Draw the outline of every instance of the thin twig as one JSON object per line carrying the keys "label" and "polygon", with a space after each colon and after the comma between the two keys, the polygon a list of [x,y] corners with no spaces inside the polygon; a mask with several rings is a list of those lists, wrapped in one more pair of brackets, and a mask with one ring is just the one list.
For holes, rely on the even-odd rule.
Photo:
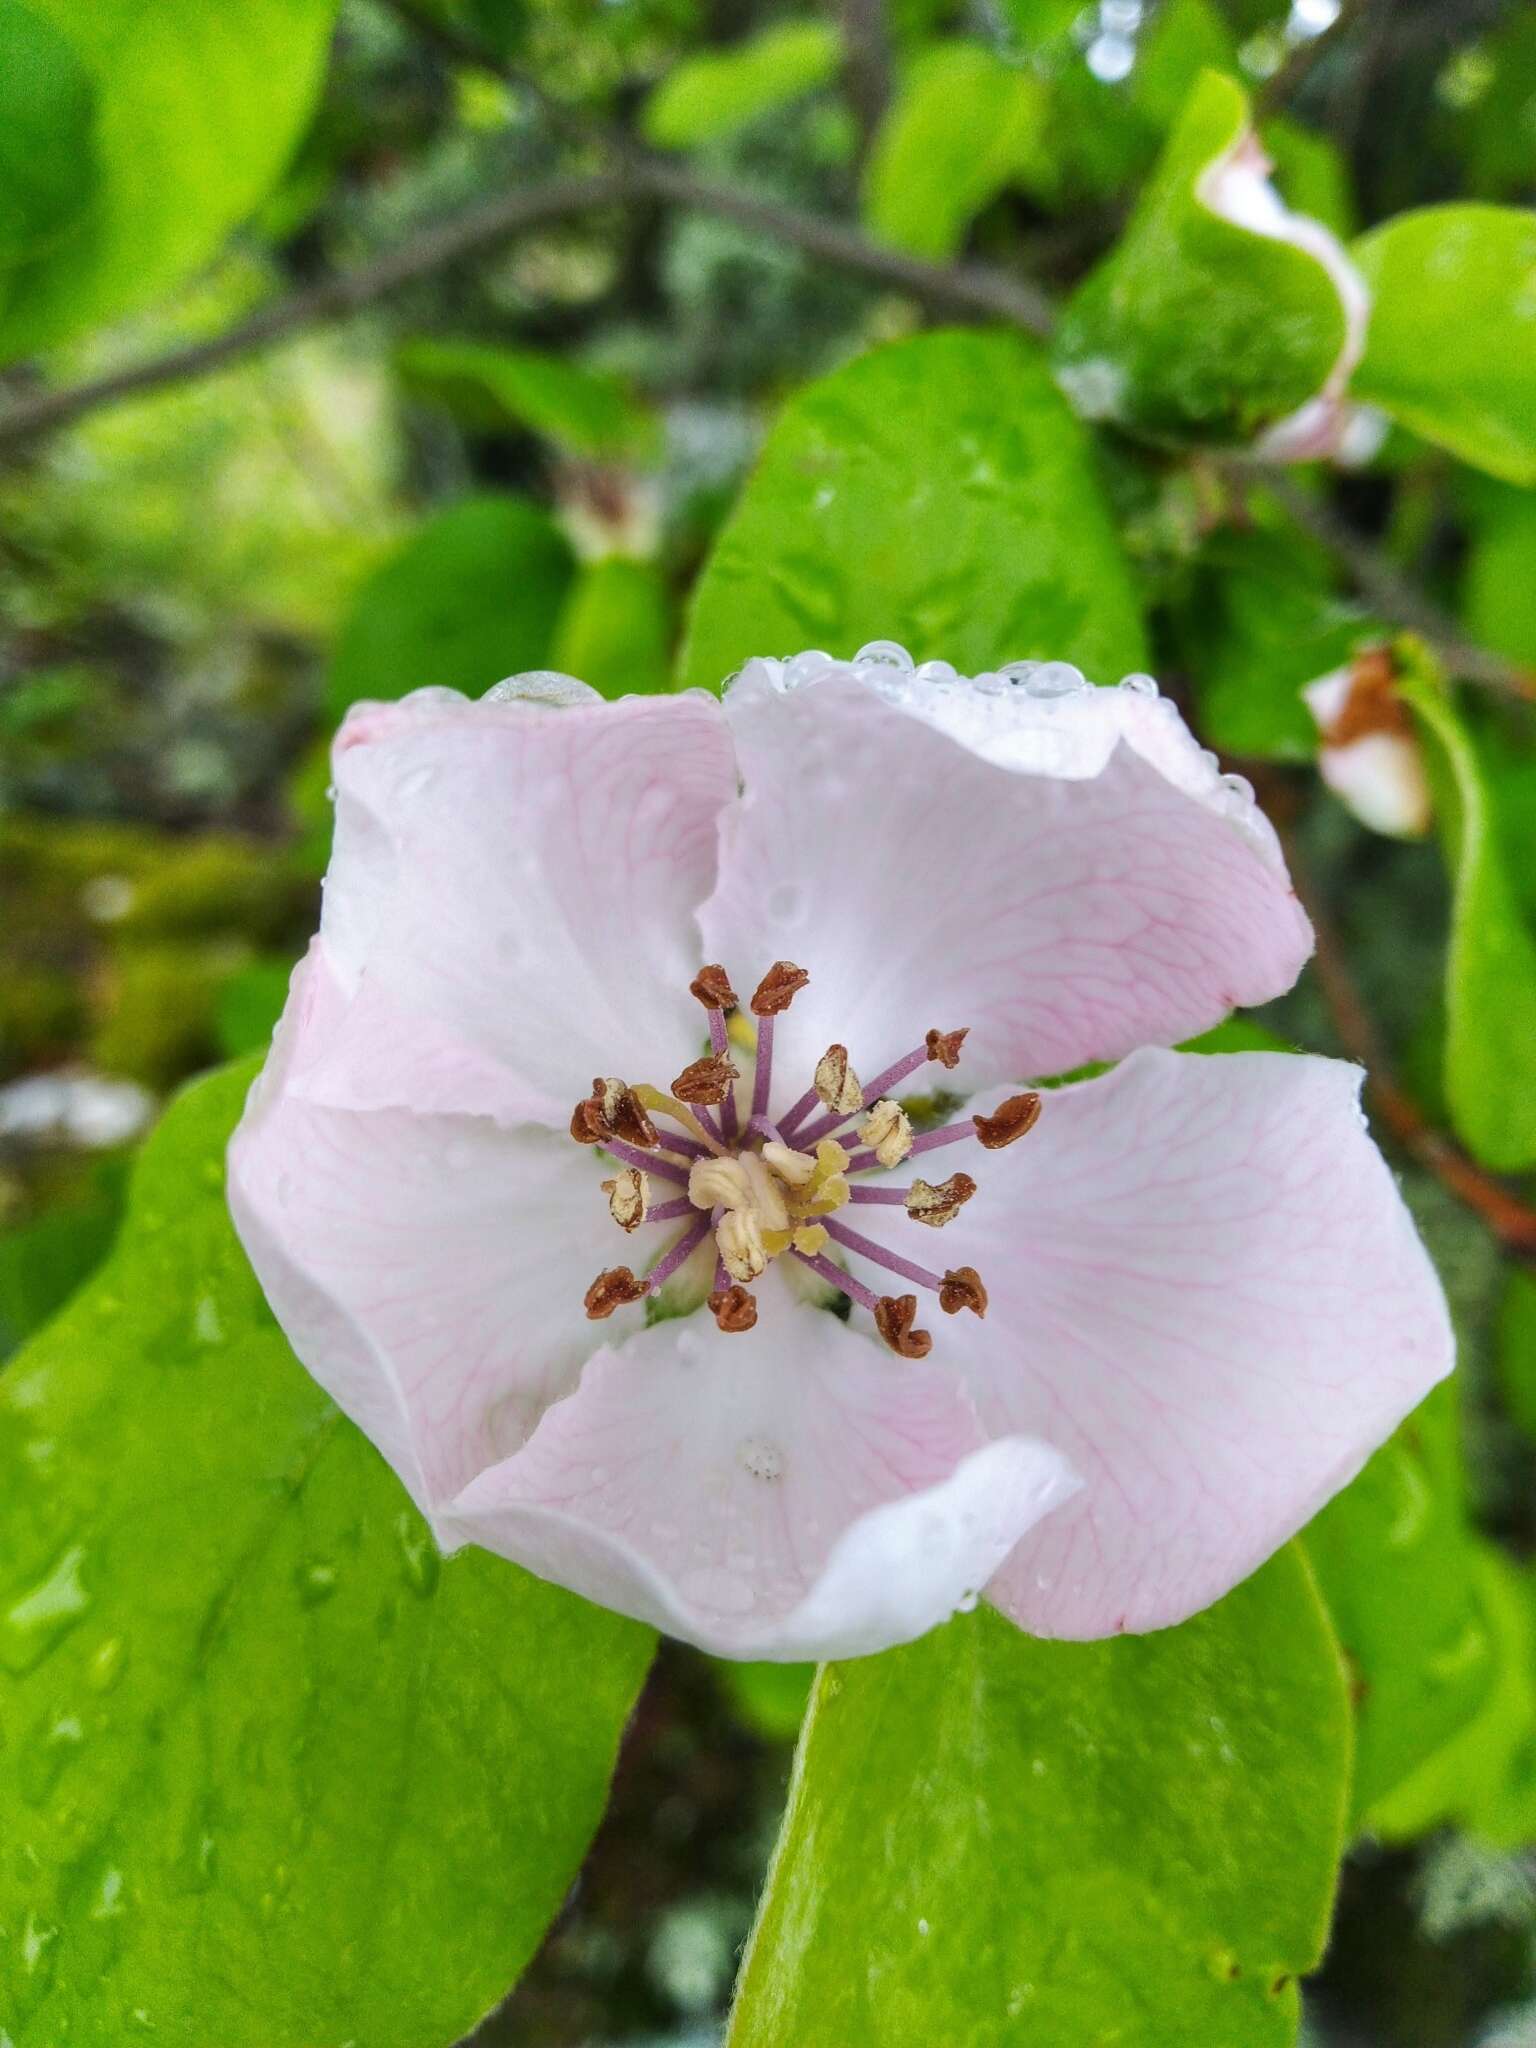
{"label": "thin twig", "polygon": [[860,160],[866,157],[892,97],[893,57],[885,0],[842,0],[841,14],[845,51],[842,82],[860,130]]}
{"label": "thin twig", "polygon": [[1451,1138],[1435,1127],[1392,1075],[1376,1026],[1356,985],[1341,938],[1307,881],[1288,835],[1283,835],[1292,881],[1312,923],[1316,944],[1312,967],[1343,1051],[1366,1068],[1366,1099],[1396,1143],[1484,1223],[1506,1252],[1525,1261],[1536,1261],[1536,1211],[1502,1182],[1475,1163]]}

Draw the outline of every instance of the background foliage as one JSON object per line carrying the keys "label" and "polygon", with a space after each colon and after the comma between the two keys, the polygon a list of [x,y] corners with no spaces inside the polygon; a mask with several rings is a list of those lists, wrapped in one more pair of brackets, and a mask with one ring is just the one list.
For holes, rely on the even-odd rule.
{"label": "background foliage", "polygon": [[[851,0],[821,9],[742,0],[0,0],[0,1361],[0,2047],[449,2047],[484,2017],[488,2043],[1071,2043],[1511,2048],[1536,2042],[1536,236],[1536,11],[1490,0]],[[1340,1050],[1371,1064],[1370,1108],[1452,1295],[1463,1366],[1281,1558],[1185,1629],[1097,1646],[1037,1645],[979,1611],[903,1652],[822,1671],[713,1665],[483,1556],[441,1562],[390,1475],[293,1362],[234,1243],[222,1205],[222,1146],[313,919],[328,840],[326,741],[350,702],[550,665],[617,692],[717,684],[747,655],[882,637],[966,667],[1069,658],[1102,682],[1148,667],[1279,820],[1321,943],[1296,995],[1201,1042]],[[1326,265],[1208,204],[1211,167],[1255,132],[1285,201],[1345,243],[1375,298],[1349,394],[1379,419],[1335,461],[1266,464],[1254,445],[1337,372],[1349,325]],[[1375,680],[1380,725],[1433,798],[1425,837],[1384,838],[1336,798],[1337,751],[1300,692],[1337,669]]]}

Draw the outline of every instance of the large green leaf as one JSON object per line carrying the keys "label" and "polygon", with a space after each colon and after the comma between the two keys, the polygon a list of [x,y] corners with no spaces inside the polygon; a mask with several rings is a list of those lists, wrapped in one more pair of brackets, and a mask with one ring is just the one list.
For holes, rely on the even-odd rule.
{"label": "large green leaf", "polygon": [[1436,798],[1454,881],[1451,937],[1446,962],[1445,1088],[1452,1120],[1463,1141],[1485,1164],[1507,1172],[1536,1165],[1536,941],[1525,921],[1484,768],[1472,736],[1447,697],[1419,678],[1404,684],[1401,693],[1416,714],[1429,751]]}
{"label": "large green leaf", "polygon": [[648,452],[655,440],[654,421],[620,379],[541,350],[427,337],[403,345],[397,355],[398,367],[411,385],[441,399],[470,426],[523,426],[576,453],[596,457],[628,457]]}
{"label": "large green leaf", "polygon": [[[0,318],[0,357],[29,352],[64,334],[146,303],[190,273],[261,200],[283,169],[313,103],[327,51],[337,0],[242,0],[240,5],[207,5],[204,0],[26,0],[26,5],[68,41],[80,69],[70,104],[87,88],[94,94],[94,176],[88,207],[49,254],[31,263]],[[78,139],[78,113],[66,133],[49,135],[49,155]]]}
{"label": "large green leaf", "polygon": [[648,140],[661,148],[686,149],[725,135],[831,81],[841,58],[841,42],[834,26],[811,19],[776,23],[744,41],[723,49],[694,54],[676,65],[652,93],[645,107],[641,126]]}
{"label": "large green leaf", "polygon": [[1064,658],[1104,681],[1144,665],[1144,641],[1129,576],[1104,500],[1090,442],[1054,388],[1039,351],[1022,336],[938,331],[873,352],[802,392],[786,408],[697,586],[682,664],[683,681],[715,688],[748,657],[820,647],[848,656],[869,639],[896,638],[918,659],[943,658],[972,673],[1017,658]]}
{"label": "large green leaf", "polygon": [[1362,1473],[1311,1522],[1305,1544],[1351,1669],[1357,1708],[1355,1815],[1370,1825],[1381,1803],[1467,1724],[1486,1702],[1498,1676],[1498,1661],[1481,1594],[1475,1546],[1462,1497],[1453,1386],[1446,1382],[1369,1462]]}
{"label": "large green leaf", "polygon": [[1536,493],[1487,484],[1474,507],[1465,573],[1464,612],[1467,627],[1477,641],[1536,671]]}
{"label": "large green leaf", "polygon": [[1084,410],[1171,439],[1246,441],[1317,394],[1340,353],[1347,329],[1338,286],[1317,256],[1285,239],[1238,224],[1212,208],[1207,180],[1245,137],[1250,122],[1245,94],[1232,80],[1208,70],[1197,83],[1120,243],[1081,286],[1064,311],[1056,346],[1061,372]]}
{"label": "large green leaf", "polygon": [[672,609],[665,581],[656,564],[611,555],[584,566],[579,572],[561,618],[555,640],[553,667],[583,680],[608,697],[669,689],[673,628]]}
{"label": "large green leaf", "polygon": [[863,215],[874,236],[919,255],[942,259],[958,251],[970,223],[987,204],[1041,158],[1048,115],[1048,93],[1044,80],[1035,72],[1008,65],[982,45],[957,41],[932,46],[913,64],[881,127],[865,173]]}
{"label": "large green leaf", "polygon": [[26,289],[29,265],[48,262],[81,227],[96,185],[94,83],[71,43],[47,18],[22,0],[0,0],[0,314],[15,293]]}
{"label": "large green leaf", "polygon": [[650,1635],[477,1552],[444,1563],[393,1476],[296,1363],[263,1303],[223,1208],[222,1154],[252,1069],[245,1066],[200,1084],[172,1110],[141,1164],[120,1246],[79,1300],[0,1374],[0,2023],[13,2048],[117,2048],[137,2033],[168,2048],[434,2047],[456,2040],[497,2000],[529,1957],[568,1887],[602,1807],[617,1740],[650,1655]]}
{"label": "large green leaf", "polygon": [[406,545],[367,580],[339,637],[329,677],[329,707],[336,718],[359,699],[393,700],[423,686],[451,687],[477,695],[508,674],[547,665],[557,621],[575,569],[570,548],[547,514],[529,501],[512,495],[471,497],[430,519]]}
{"label": "large green leaf", "polygon": [[813,1693],[780,1844],[743,1972],[730,2048],[854,2048],[900,2042],[1011,2048],[1023,2042],[1090,2048],[1167,2048],[1170,2043],[1256,2048],[1295,2040],[1297,1975],[1315,1964],[1323,1945],[1341,1845],[1349,1760],[1349,1716],[1338,1652],[1304,1563],[1288,1551],[1208,1613],[1171,1632],[1088,1645],[1035,1642],[990,1610],[957,1619],[910,1648],[824,1670]]}
{"label": "large green leaf", "polygon": [[1354,391],[1420,434],[1511,483],[1536,484],[1536,216],[1528,211],[1485,204],[1453,203],[1416,210],[1389,220],[1354,243],[1352,252],[1372,289],[1373,304],[1364,357],[1355,375]]}

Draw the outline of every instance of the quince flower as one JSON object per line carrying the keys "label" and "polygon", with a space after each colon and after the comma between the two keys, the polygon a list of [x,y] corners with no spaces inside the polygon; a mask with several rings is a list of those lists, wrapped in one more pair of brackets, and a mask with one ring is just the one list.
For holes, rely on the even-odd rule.
{"label": "quince flower", "polygon": [[[1081,1638],[1171,1624],[1218,1598],[1306,1522],[1452,1363],[1442,1293],[1358,1109],[1359,1070],[1324,1058],[1164,1049],[1291,985],[1311,946],[1273,834],[1244,783],[1221,775],[1147,677],[1096,690],[1066,665],[1025,663],[972,679],[879,642],[846,663],[822,654],[751,662],[725,691],[604,701],[566,677],[517,677],[477,703],[440,689],[352,711],[335,744],[336,834],[321,923],[231,1148],[231,1203],[244,1244],[297,1354],[395,1468],[447,1550],[469,1541],[721,1655],[793,1659],[860,1654],[913,1638],[982,1593],[1030,1631]],[[1047,1090],[1033,1084],[1099,1061],[1111,1071]]]}

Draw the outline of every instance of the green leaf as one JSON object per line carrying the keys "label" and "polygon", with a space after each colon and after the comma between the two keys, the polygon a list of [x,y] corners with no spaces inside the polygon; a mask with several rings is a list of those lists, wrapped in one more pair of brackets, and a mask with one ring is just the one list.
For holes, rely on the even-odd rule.
{"label": "green leaf", "polygon": [[1346,334],[1345,310],[1337,286],[1320,259],[1292,242],[1243,227],[1215,212],[1204,195],[1206,181],[1249,132],[1246,96],[1232,80],[1206,71],[1195,87],[1120,243],[1082,285],[1064,310],[1055,348],[1062,376],[1083,410],[1167,439],[1245,442],[1316,395],[1340,353]]}
{"label": "green leaf", "polygon": [[672,611],[665,580],[654,564],[611,555],[586,566],[579,571],[559,623],[552,665],[561,672],[581,678],[609,698],[631,693],[663,691],[671,687]]}
{"label": "green leaf", "polygon": [[0,1362],[10,1355],[23,1340],[45,1324],[99,1264],[113,1241],[123,1211],[122,1163],[114,1160],[100,1162],[83,1197],[60,1203],[28,1222],[0,1233]]}
{"label": "green leaf", "polygon": [[1445,1093],[1456,1132],[1481,1161],[1502,1172],[1536,1166],[1536,943],[1523,917],[1483,765],[1471,735],[1446,696],[1420,678],[1403,683],[1400,693],[1415,713],[1427,746],[1436,801],[1453,878],[1452,924],[1446,963]]}
{"label": "green leaf", "polygon": [[219,1049],[227,1059],[265,1050],[284,1008],[294,963],[288,955],[258,957],[235,971],[220,987],[215,1004],[215,1026]]}
{"label": "green leaf", "polygon": [[1338,1653],[1303,1560],[1289,1550],[1213,1609],[1175,1630],[1087,1645],[1034,1641],[989,1609],[957,1619],[906,1650],[825,1668],[815,1688],[770,1880],[744,1966],[729,2048],[943,2042],[995,2048],[1026,2042],[1166,2048],[1168,2043],[1287,2044],[1296,2038],[1296,1975],[1315,1964],[1326,1936],[1350,1765],[1348,1711]]}
{"label": "green leaf", "polygon": [[1038,349],[1021,337],[1001,333],[935,332],[872,352],[798,394],[782,414],[695,590],[681,668],[684,682],[715,688],[748,657],[821,647],[849,656],[870,639],[899,639],[917,659],[942,658],[971,673],[1021,658],[1064,658],[1104,681],[1144,665],[1145,647],[1129,573],[1107,510],[1088,437],[1057,393]]}
{"label": "green leaf", "polygon": [[291,1357],[235,1241],[222,1198],[223,1150],[253,1070],[242,1066],[196,1086],[171,1112],[142,1160],[119,1248],[82,1296],[0,1375],[0,1708],[6,1769],[0,1775],[0,2012],[15,2048],[122,2048],[126,2029],[173,2048],[317,2048],[318,2043],[414,2048],[456,2040],[498,1999],[528,1959],[565,1894],[602,1807],[617,1742],[651,1652],[651,1635],[476,1551],[444,1563],[392,1474]]}
{"label": "green leaf", "polygon": [[367,580],[339,637],[329,676],[328,704],[338,720],[350,704],[361,699],[394,700],[422,686],[442,686],[478,694],[508,674],[548,665],[553,634],[574,570],[570,548],[546,512],[521,497],[488,495],[466,499],[428,520],[410,541]]}
{"label": "green leaf", "polygon": [[1208,69],[1232,75],[1238,67],[1236,42],[1229,24],[1210,0],[1163,0],[1138,48],[1130,82],[1135,104],[1160,131],[1173,127],[1202,71]]}
{"label": "green leaf", "polygon": [[957,253],[975,216],[1041,157],[1049,95],[1039,75],[1008,65],[980,44],[950,42],[929,48],[912,66],[879,131],[865,174],[862,213],[873,236],[915,254],[941,260]]}
{"label": "green leaf", "polygon": [[1536,670],[1536,494],[1488,484],[1483,501],[1475,508],[1466,563],[1463,610],[1466,624],[1474,640]]}
{"label": "green leaf", "polygon": [[714,1670],[738,1718],[756,1733],[773,1742],[793,1742],[801,1726],[817,1668],[809,1663],[716,1662]]}
{"label": "green leaf", "polygon": [[1498,1327],[1498,1367],[1502,1394],[1511,1418],[1536,1442],[1536,1274],[1512,1266],[1501,1306]]}
{"label": "green leaf", "polygon": [[1356,1820],[1374,1826],[1381,1803],[1473,1718],[1486,1701],[1499,1672],[1479,1589],[1473,1539],[1462,1500],[1453,1385],[1445,1383],[1375,1455],[1358,1477],[1311,1522],[1305,1535],[1306,1547],[1352,1673],[1358,1715],[1355,1785]]}
{"label": "green leaf", "polygon": [[1178,645],[1195,683],[1201,736],[1220,751],[1257,758],[1292,761],[1312,760],[1318,749],[1317,726],[1300,693],[1304,685],[1345,663],[1357,645],[1381,632],[1357,607],[1337,595],[1326,559],[1293,533],[1255,529],[1221,531],[1202,549],[1174,615]]}
{"label": "green leaf", "polygon": [[0,358],[32,352],[64,335],[152,301],[202,264],[277,182],[309,114],[323,73],[337,0],[242,0],[238,6],[199,4],[199,0],[25,0],[28,8],[67,40],[79,69],[65,97],[76,110],[67,131],[50,139],[50,154],[80,135],[79,96],[88,82],[95,99],[93,179],[88,210],[56,247],[28,267],[24,290],[14,292],[0,322]]}
{"label": "green leaf", "polygon": [[424,338],[400,346],[396,364],[409,385],[444,402],[468,426],[486,428],[524,427],[580,455],[624,459],[651,453],[656,438],[655,421],[620,379],[535,349]]}
{"label": "green leaf", "polygon": [[1260,131],[1263,148],[1272,161],[1274,182],[1286,204],[1295,211],[1319,220],[1341,240],[1348,240],[1356,231],[1356,211],[1350,185],[1350,169],[1343,154],[1336,143],[1307,129],[1284,115],[1263,122]]}
{"label": "green leaf", "polygon": [[729,48],[694,55],[677,64],[651,94],[642,113],[642,129],[648,141],[661,148],[687,149],[729,134],[832,81],[841,60],[841,41],[834,26],[811,19],[778,23]]}
{"label": "green leaf", "polygon": [[1425,438],[1513,484],[1536,485],[1536,215],[1524,210],[1484,204],[1452,203],[1404,213],[1366,234],[1351,250],[1374,294],[1365,354],[1354,376],[1355,392]]}
{"label": "green leaf", "polygon": [[51,259],[81,228],[97,184],[94,81],[67,39],[47,18],[20,0],[0,0],[0,314],[15,294],[28,288],[28,266]]}

